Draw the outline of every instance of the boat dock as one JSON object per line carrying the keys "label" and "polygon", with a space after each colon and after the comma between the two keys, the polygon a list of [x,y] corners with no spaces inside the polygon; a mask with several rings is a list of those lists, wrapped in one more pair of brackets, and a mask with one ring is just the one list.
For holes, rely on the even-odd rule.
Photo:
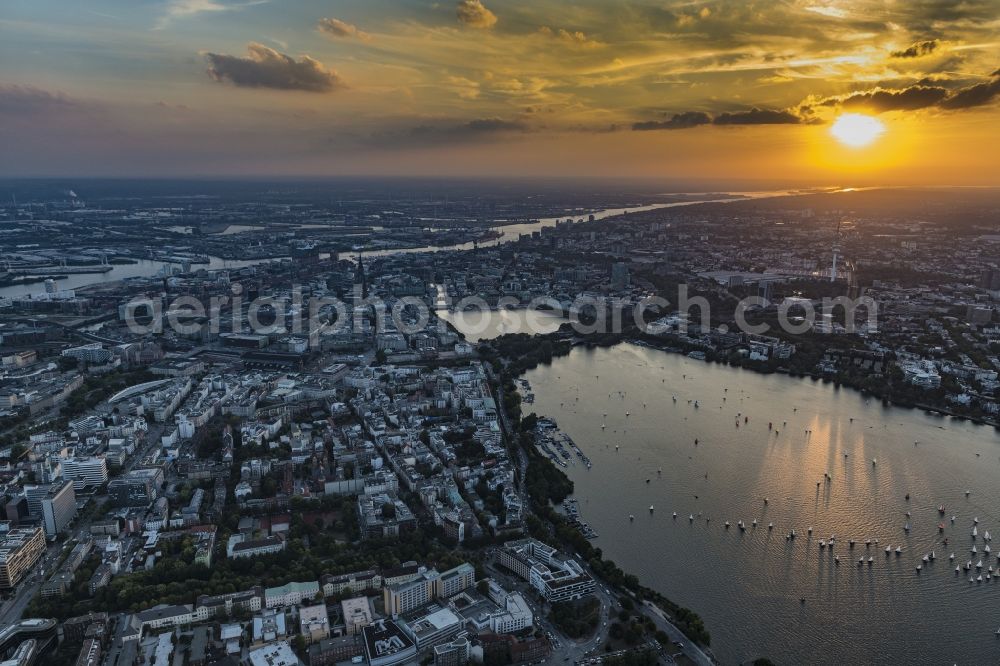
{"label": "boat dock", "polygon": [[536,447],[545,455],[562,467],[566,467],[570,464],[575,464],[576,458],[589,469],[593,466],[591,461],[568,435],[560,431],[555,421],[546,417],[538,420],[535,433],[535,439]]}
{"label": "boat dock", "polygon": [[581,520],[579,513],[578,500],[570,498],[563,501],[562,508],[571,524],[587,539],[595,539],[600,535],[587,523]]}

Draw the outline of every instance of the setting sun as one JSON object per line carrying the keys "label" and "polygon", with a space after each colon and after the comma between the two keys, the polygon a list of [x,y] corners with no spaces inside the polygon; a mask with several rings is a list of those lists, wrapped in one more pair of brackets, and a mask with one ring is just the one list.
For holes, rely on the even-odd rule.
{"label": "setting sun", "polygon": [[884,125],[876,118],[862,114],[852,113],[847,113],[839,116],[830,129],[831,134],[840,142],[851,147],[864,147],[876,140],[885,130]]}

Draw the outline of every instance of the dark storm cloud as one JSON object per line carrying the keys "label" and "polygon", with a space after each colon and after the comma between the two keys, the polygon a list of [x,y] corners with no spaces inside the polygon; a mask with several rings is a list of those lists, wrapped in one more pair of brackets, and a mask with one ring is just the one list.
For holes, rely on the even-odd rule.
{"label": "dark storm cloud", "polygon": [[877,113],[899,110],[916,110],[935,106],[947,97],[949,92],[946,88],[939,86],[914,85],[906,88],[894,90],[888,89],[876,89],[856,92],[843,97],[826,99],[821,104],[825,106],[840,106],[844,108],[858,108],[863,107]]}
{"label": "dark storm cloud", "polygon": [[636,131],[663,130],[669,130],[686,129],[708,124],[712,123],[712,118],[706,113],[698,111],[689,111],[675,114],[669,119],[660,121],[656,120],[651,121],[637,122],[633,124],[632,129]]}
{"label": "dark storm cloud", "polygon": [[800,109],[805,113],[809,113],[816,107],[833,107],[851,109],[863,108],[875,113],[894,111],[913,111],[931,108],[950,110],[961,110],[989,104],[1000,95],[1000,69],[991,75],[991,80],[958,87],[954,87],[959,80],[940,80],[926,79],[915,85],[897,89],[876,88],[804,103]]}
{"label": "dark storm cloud", "polygon": [[0,114],[7,115],[34,115],[62,111],[72,111],[84,109],[87,105],[83,102],[60,93],[54,93],[28,85],[5,84],[0,86]]}
{"label": "dark storm cloud", "polygon": [[227,81],[239,87],[262,88],[316,92],[328,92],[344,88],[346,84],[340,75],[313,58],[305,55],[298,59],[257,43],[249,43],[247,57],[210,53],[205,54],[211,65],[208,74],[217,81],[223,82]]}
{"label": "dark storm cloud", "polygon": [[689,111],[675,114],[667,120],[657,120],[637,122],[632,125],[633,131],[672,130],[688,129],[709,124],[720,126],[753,125],[786,125],[801,124],[807,121],[804,117],[787,110],[775,110],[754,107],[748,110],[732,112],[724,112],[713,117],[707,113],[698,111]]}
{"label": "dark storm cloud", "polygon": [[803,121],[801,117],[789,111],[764,109],[755,107],[749,110],[729,113],[723,113],[715,117],[713,121],[714,125],[763,125],[786,124],[799,124]]}
{"label": "dark storm cloud", "polygon": [[904,50],[891,52],[892,57],[897,58],[917,58],[923,56],[929,55],[935,51],[940,45],[939,39],[933,39],[916,42]]}
{"label": "dark storm cloud", "polygon": [[992,74],[992,81],[977,84],[958,90],[940,103],[941,108],[952,110],[965,109],[985,105],[993,101],[1000,93],[1000,69]]}

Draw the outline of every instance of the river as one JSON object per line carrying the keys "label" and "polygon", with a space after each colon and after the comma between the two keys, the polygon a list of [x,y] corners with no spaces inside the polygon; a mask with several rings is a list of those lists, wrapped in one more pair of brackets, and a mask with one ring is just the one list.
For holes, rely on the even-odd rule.
{"label": "river", "polygon": [[[542,218],[532,222],[492,227],[502,234],[496,238],[476,243],[472,242],[446,246],[427,246],[412,248],[362,251],[362,255],[367,257],[390,256],[396,254],[448,250],[469,250],[475,247],[490,247],[515,241],[522,235],[529,234],[568,220],[575,221],[591,219],[598,220],[627,214],[707,203],[719,203],[771,197],[793,196],[805,192],[792,190],[778,190],[774,191],[757,191],[718,193],[686,193],[686,196],[706,196],[687,200],[599,210],[581,210],[560,217]],[[730,198],[718,198],[723,195]]]}
{"label": "river", "polygon": [[[115,264],[110,271],[102,273],[88,273],[70,274],[64,279],[57,280],[57,287],[61,290],[79,289],[86,286],[136,277],[149,277],[157,274],[167,265],[179,267],[177,263],[170,264],[157,260],[139,259],[133,264]],[[213,270],[238,268],[266,262],[273,259],[253,260],[227,260],[216,257],[209,257],[209,263],[193,264],[193,269],[207,268]],[[0,288],[0,296],[15,297],[44,292],[45,288],[43,281],[30,284],[9,286]],[[39,274],[61,275],[59,267],[39,271]]]}
{"label": "river", "polygon": [[[1000,439],[992,428],[870,401],[858,392],[811,380],[756,373],[624,343],[609,349],[575,350],[527,373],[536,401],[523,409],[553,417],[594,463],[589,471],[578,461],[565,469],[575,484],[581,515],[601,536],[594,543],[623,568],[677,602],[700,613],[712,634],[712,649],[725,665],[765,655],[780,664],[983,664],[1000,662],[1000,640],[993,635],[999,624],[1000,580],[971,584],[954,566],[982,558],[984,530],[1000,531]],[[819,541],[836,534],[835,549],[819,549]],[[997,564],[996,556],[983,557],[983,576]],[[903,546],[902,556],[884,554],[886,545]],[[970,531],[977,516],[980,537],[973,542]],[[924,565],[920,558],[933,550],[937,561]],[[875,558],[859,568],[858,557]],[[879,540],[869,550],[864,540]],[[798,538],[785,539],[794,528]]]}
{"label": "river", "polygon": [[[559,218],[544,218],[534,222],[494,227],[502,234],[497,238],[479,243],[480,248],[516,241],[521,234],[529,234],[567,219],[602,219],[619,215],[679,206],[728,201],[737,201],[742,199],[719,199],[717,194],[711,198],[693,199],[684,201],[591,211],[581,211]],[[133,277],[145,277],[156,275],[166,263],[160,261],[141,259],[134,264],[114,266],[111,271],[104,273],[72,274],[65,279],[56,281],[60,290],[77,289],[90,285]],[[472,242],[450,246],[425,246],[412,248],[363,251],[363,256],[372,257],[444,250],[470,250],[476,245]],[[0,288],[0,297],[18,297],[44,291],[44,284],[40,282],[27,285],[14,285]],[[211,269],[234,268],[265,262],[272,259],[244,261],[225,260],[211,256],[209,265],[196,264],[194,268],[207,268]],[[780,191],[742,192],[726,193],[729,197],[758,198],[796,195],[798,191]],[[240,225],[231,225],[223,234],[255,229],[256,227],[236,228]],[[59,274],[58,269],[53,268],[49,274]],[[500,333],[508,331],[497,329]],[[175,230],[181,227],[170,227]]]}

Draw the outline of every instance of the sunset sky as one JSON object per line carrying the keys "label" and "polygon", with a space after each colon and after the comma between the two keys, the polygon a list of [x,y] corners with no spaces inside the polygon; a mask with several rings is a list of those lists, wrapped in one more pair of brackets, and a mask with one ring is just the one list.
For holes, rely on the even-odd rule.
{"label": "sunset sky", "polygon": [[[761,178],[792,183],[997,184],[1000,148],[1000,6],[996,0],[807,0],[769,1],[592,0],[579,2],[492,0],[5,0],[0,9],[0,175],[100,176],[303,175],[611,176],[723,180]],[[846,111],[877,116],[885,131],[863,148],[845,145],[830,135],[830,123]]]}

